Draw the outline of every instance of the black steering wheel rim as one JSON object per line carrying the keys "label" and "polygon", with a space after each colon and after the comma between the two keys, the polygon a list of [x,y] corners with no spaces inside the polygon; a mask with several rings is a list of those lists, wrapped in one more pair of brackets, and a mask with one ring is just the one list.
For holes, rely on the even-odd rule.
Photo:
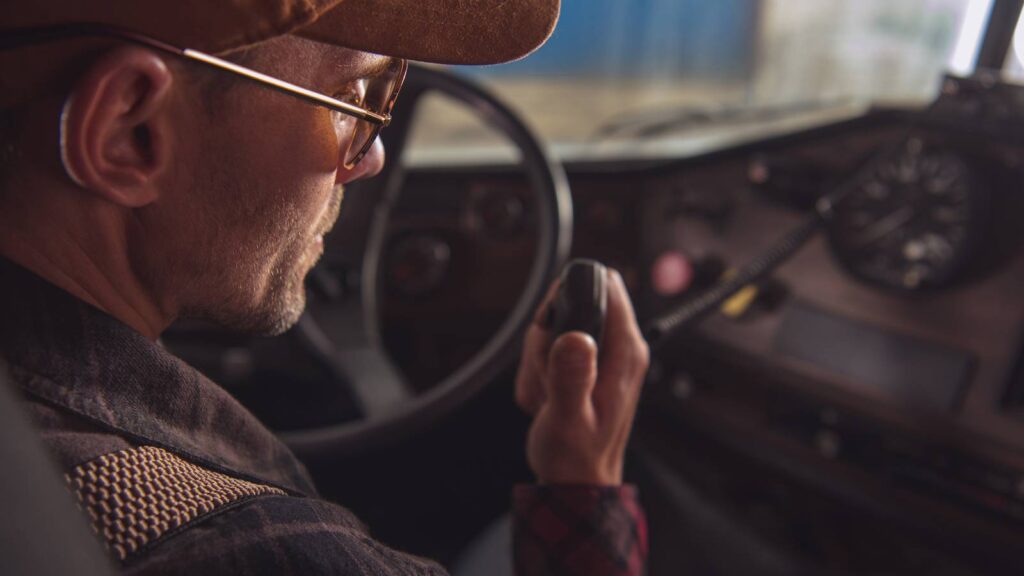
{"label": "black steering wheel rim", "polygon": [[[485,123],[507,136],[521,153],[521,164],[537,197],[538,239],[533,263],[522,295],[498,330],[471,359],[426,392],[363,419],[313,428],[280,432],[281,439],[299,456],[308,460],[320,460],[353,455],[408,436],[427,427],[470,399],[514,360],[523,334],[545,294],[547,285],[568,257],[572,232],[572,205],[567,179],[560,165],[552,159],[530,129],[505,105],[474,82],[442,70],[413,65],[410,70],[395,119],[384,135],[388,153],[394,158],[401,156],[419,98],[436,91],[467,106]],[[361,267],[362,322],[367,344],[378,351],[383,350],[378,322],[381,269],[390,215],[404,180],[402,162],[392,161],[379,178],[379,196],[374,209]],[[345,372],[351,384],[368,389],[381,383],[365,381],[382,375],[379,368],[362,371],[357,367],[341,366],[337,338],[331,338],[320,321],[307,312],[296,327],[300,338],[331,366]],[[397,377],[397,370],[388,371],[385,366],[383,378]]]}

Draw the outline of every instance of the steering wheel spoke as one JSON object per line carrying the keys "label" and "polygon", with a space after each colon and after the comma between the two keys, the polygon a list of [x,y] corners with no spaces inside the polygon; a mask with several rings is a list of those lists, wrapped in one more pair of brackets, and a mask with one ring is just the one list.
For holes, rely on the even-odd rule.
{"label": "steering wheel spoke", "polygon": [[337,357],[340,365],[344,367],[350,378],[353,390],[363,412],[369,418],[373,418],[395,407],[400,403],[411,399],[414,395],[401,375],[390,360],[377,347],[366,347],[353,349],[339,350]]}

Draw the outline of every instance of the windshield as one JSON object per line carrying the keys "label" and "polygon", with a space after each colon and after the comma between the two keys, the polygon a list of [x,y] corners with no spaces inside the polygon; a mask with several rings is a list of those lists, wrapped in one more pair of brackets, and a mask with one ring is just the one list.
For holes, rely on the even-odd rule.
{"label": "windshield", "polygon": [[[503,66],[463,69],[492,88],[524,118],[562,159],[663,155],[707,148],[711,142],[789,129],[800,124],[856,114],[873,104],[919,105],[934,97],[944,73],[971,73],[993,0],[563,0],[562,16],[554,35],[544,47],[524,60]],[[487,160],[513,153],[468,114],[442,102],[430,102],[414,130],[412,153],[422,162]]]}

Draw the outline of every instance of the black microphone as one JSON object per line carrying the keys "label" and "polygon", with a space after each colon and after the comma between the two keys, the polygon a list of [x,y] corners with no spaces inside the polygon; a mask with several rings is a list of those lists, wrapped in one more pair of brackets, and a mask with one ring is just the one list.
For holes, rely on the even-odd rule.
{"label": "black microphone", "polygon": [[607,271],[604,265],[594,260],[582,259],[574,259],[568,263],[562,272],[558,290],[548,309],[545,321],[546,328],[552,331],[555,339],[567,332],[580,331],[589,334],[600,348],[602,339],[607,309]]}

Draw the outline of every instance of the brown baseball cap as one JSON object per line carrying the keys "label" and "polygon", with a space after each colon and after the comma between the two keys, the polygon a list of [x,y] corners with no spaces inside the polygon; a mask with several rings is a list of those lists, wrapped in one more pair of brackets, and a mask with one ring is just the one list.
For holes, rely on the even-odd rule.
{"label": "brown baseball cap", "polygon": [[4,15],[0,30],[70,23],[102,23],[136,31],[175,45],[216,54],[250,46],[279,35],[292,34],[349,48],[422,61],[449,64],[492,64],[518,59],[538,48],[550,36],[559,15],[559,0],[32,0],[0,0],[0,10]]}

